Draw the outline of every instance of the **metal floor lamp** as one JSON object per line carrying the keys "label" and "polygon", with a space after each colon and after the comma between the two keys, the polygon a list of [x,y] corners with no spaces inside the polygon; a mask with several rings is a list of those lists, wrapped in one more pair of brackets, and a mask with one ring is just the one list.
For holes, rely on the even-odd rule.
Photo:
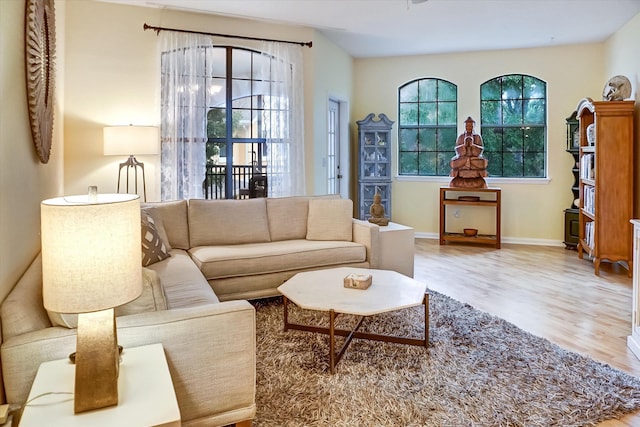
{"label": "metal floor lamp", "polygon": [[113,126],[105,127],[103,131],[104,155],[130,155],[126,161],[119,164],[118,178],[117,183],[117,192],[120,193],[120,189],[122,170],[125,169],[126,177],[126,193],[129,193],[129,178],[131,169],[133,169],[134,177],[133,189],[136,195],[138,192],[138,168],[140,168],[142,177],[143,201],[146,201],[146,181],[144,167],[144,163],[137,160],[134,155],[157,155],[159,152],[159,145],[158,128],[150,126]]}

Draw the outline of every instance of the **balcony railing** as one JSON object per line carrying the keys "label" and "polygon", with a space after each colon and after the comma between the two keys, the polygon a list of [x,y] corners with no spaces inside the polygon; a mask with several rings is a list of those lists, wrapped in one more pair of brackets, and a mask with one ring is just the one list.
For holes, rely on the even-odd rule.
{"label": "balcony railing", "polygon": [[226,177],[227,165],[207,165],[206,170],[205,179],[203,183],[203,193],[205,199],[240,199],[249,198],[250,196],[257,197],[261,196],[266,197],[266,188],[263,194],[258,191],[258,195],[250,194],[251,178],[264,175],[260,170],[253,165],[232,165],[232,179],[231,192],[230,197],[227,197],[226,188]]}

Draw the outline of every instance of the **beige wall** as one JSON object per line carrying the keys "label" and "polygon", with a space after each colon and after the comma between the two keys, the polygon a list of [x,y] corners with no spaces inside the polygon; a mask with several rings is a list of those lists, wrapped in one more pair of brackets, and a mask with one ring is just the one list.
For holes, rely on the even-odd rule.
{"label": "beige wall", "polygon": [[[313,49],[313,64],[309,68],[313,70],[312,80],[313,84],[313,95],[311,99],[311,114],[305,114],[307,121],[305,125],[313,128],[313,140],[311,144],[307,144],[306,156],[307,176],[312,185],[307,184],[308,194],[327,194],[327,179],[328,173],[325,160],[327,155],[327,114],[328,100],[332,99],[345,104],[347,120],[344,124],[345,130],[343,137],[343,147],[347,152],[349,147],[348,123],[353,120],[349,116],[349,105],[352,99],[353,83],[353,60],[347,53],[330,42],[322,35],[318,33]],[[343,173],[348,174],[344,169],[349,163],[341,165]]]}
{"label": "beige wall", "polygon": [[[604,61],[606,65],[605,78],[601,86],[610,78],[616,75],[623,75],[630,79],[633,89],[632,98],[636,99],[635,110],[635,153],[636,165],[639,165],[640,155],[640,101],[638,101],[640,90],[640,57],[639,53],[640,33],[640,14],[636,14],[626,25],[607,41],[606,46],[606,55]],[[640,167],[636,167],[635,192],[635,217],[640,216]]]}
{"label": "beige wall", "polygon": [[[142,26],[146,20],[157,21],[158,9],[115,7],[106,4],[75,0],[67,2],[67,47],[65,99],[65,194],[85,194],[89,185],[97,185],[100,193],[116,192],[118,163],[126,160],[126,156],[103,156],[102,131],[105,125],[159,125],[159,94],[157,90],[158,69],[156,65],[155,32],[143,31]],[[154,200],[158,191],[156,161],[160,156],[139,156],[139,160],[145,163],[148,200]]]}
{"label": "beige wall", "polygon": [[0,301],[4,298],[38,252],[40,245],[40,200],[61,195],[63,179],[63,111],[65,39],[64,34],[64,22],[65,2],[56,2],[57,49],[56,62],[56,91],[53,141],[50,159],[47,164],[40,163],[31,136],[26,97],[24,28],[25,18],[25,0],[1,0],[0,5],[0,53],[2,57],[0,64],[0,105]]}
{"label": "beige wall", "polygon": [[[548,183],[540,184],[505,183],[498,180],[488,180],[489,185],[502,188],[503,207],[502,212],[502,235],[505,240],[535,243],[559,244],[564,238],[563,209],[570,207],[572,196],[570,189],[573,182],[571,170],[572,158],[565,150],[566,118],[574,111],[581,97],[596,95],[601,88],[604,71],[604,46],[599,44],[541,48],[389,58],[357,59],[355,65],[354,119],[358,120],[370,113],[384,113],[395,122],[392,146],[397,148],[397,91],[399,86],[414,79],[426,77],[441,78],[452,82],[458,86],[458,112],[459,132],[463,131],[463,120],[470,115],[479,123],[480,84],[502,74],[517,73],[532,75],[547,82],[548,106]],[[435,181],[400,181],[395,178],[392,187],[392,220],[413,226],[422,235],[433,236],[438,233],[439,215],[439,187],[448,184],[449,178]],[[460,219],[453,218],[451,211],[447,220],[453,229],[468,226],[492,230],[492,213],[487,210],[461,208]]]}

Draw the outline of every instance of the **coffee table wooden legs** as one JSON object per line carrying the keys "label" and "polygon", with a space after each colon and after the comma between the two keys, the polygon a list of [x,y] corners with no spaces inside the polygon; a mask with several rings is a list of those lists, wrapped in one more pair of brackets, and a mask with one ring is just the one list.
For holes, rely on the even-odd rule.
{"label": "coffee table wooden legs", "polygon": [[330,310],[329,317],[330,317],[329,336],[330,346],[329,355],[329,359],[330,373],[333,374],[334,372],[336,363],[340,360],[336,360],[335,349],[335,320],[336,314],[334,310]]}
{"label": "coffee table wooden legs", "polygon": [[424,319],[425,323],[424,327],[425,333],[425,337],[424,344],[425,348],[429,348],[429,294],[425,293],[423,302],[424,308]]}
{"label": "coffee table wooden legs", "polygon": [[329,355],[330,363],[330,371],[332,375],[334,373],[336,364],[340,361],[351,341],[363,322],[365,317],[361,316],[358,323],[352,331],[346,337],[345,341],[342,346],[340,350],[336,354],[335,347],[335,337],[336,331],[342,331],[335,329],[335,319],[338,314],[334,310],[330,310],[329,314],[330,318],[329,334],[330,338],[330,351]]}
{"label": "coffee table wooden legs", "polygon": [[[336,317],[340,314],[333,310],[329,311],[329,328],[294,323],[290,323],[288,319],[288,306],[289,302],[287,298],[283,296],[284,313],[283,317],[284,321],[284,331],[291,329],[319,333],[328,334],[330,347],[329,356],[329,365],[331,374],[333,374],[336,366],[342,357],[353,338],[365,339],[379,341],[410,345],[429,347],[429,294],[426,292],[423,300],[424,310],[424,339],[403,337],[392,335],[380,334],[358,331],[366,316],[361,316],[356,326],[351,330],[337,329],[335,326]],[[346,337],[342,347],[336,353],[335,346],[335,339],[336,335],[342,336]]]}

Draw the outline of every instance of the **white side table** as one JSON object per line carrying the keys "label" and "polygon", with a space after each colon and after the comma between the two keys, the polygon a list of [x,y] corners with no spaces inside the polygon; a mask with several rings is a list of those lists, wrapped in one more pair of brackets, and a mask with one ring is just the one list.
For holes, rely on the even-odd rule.
{"label": "white side table", "polygon": [[[105,427],[180,426],[181,422],[179,409],[163,348],[160,343],[146,346],[124,349],[120,366],[118,382],[119,405],[78,414],[74,414],[73,394],[53,394],[45,395],[34,400],[25,407],[19,427],[44,426],[53,427],[57,426],[71,427],[78,426]],[[42,363],[38,370],[28,398],[51,392],[74,392],[75,366],[66,359]]]}
{"label": "white side table", "polygon": [[393,270],[412,278],[414,277],[415,232],[413,228],[400,224],[389,222],[388,226],[380,226],[379,233],[380,244],[381,248],[379,269]]}
{"label": "white side table", "polygon": [[633,225],[633,246],[632,261],[633,265],[632,270],[632,282],[633,286],[632,301],[632,334],[627,337],[627,345],[637,358],[640,359],[640,274],[640,220],[632,219],[631,222]]}

